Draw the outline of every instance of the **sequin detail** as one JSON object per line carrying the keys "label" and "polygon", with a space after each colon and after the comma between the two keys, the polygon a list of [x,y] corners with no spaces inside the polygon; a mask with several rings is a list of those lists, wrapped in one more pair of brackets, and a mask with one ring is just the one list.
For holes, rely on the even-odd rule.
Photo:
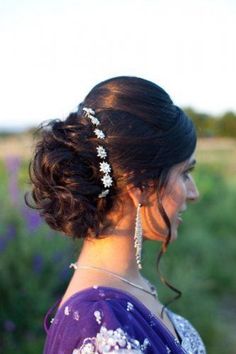
{"label": "sequin detail", "polygon": [[79,312],[78,311],[74,311],[73,316],[73,318],[77,321],[79,321],[80,317]]}
{"label": "sequin detail", "polygon": [[127,302],[127,308],[126,308],[128,312],[133,310],[134,307],[132,303],[131,302]]}
{"label": "sequin detail", "polygon": [[67,317],[70,313],[70,310],[68,306],[66,306],[64,310],[64,313]]}
{"label": "sequin detail", "polygon": [[105,326],[101,326],[100,330],[95,337],[91,338],[86,338],[83,342],[82,346],[73,350],[72,354],[103,354],[107,353],[120,354],[126,354],[130,353],[137,354],[142,354],[147,348],[150,344],[146,337],[142,345],[138,340],[130,338],[128,336],[120,327],[115,330],[108,330]]}
{"label": "sequin detail", "polygon": [[181,345],[184,350],[189,354],[206,354],[206,350],[201,338],[199,334],[196,330],[189,322],[189,321],[184,318],[183,317],[176,314],[169,310],[167,310],[167,312],[173,324],[181,339]]}
{"label": "sequin detail", "polygon": [[171,352],[171,351],[168,346],[166,346],[167,354],[170,354]]}
{"label": "sequin detail", "polygon": [[101,317],[101,312],[97,310],[97,311],[94,312],[94,315],[97,323],[100,324],[101,324],[101,320],[102,316]]}
{"label": "sequin detail", "polygon": [[151,327],[155,327],[156,323],[155,322],[155,318],[154,314],[150,312],[149,317],[149,323]]}

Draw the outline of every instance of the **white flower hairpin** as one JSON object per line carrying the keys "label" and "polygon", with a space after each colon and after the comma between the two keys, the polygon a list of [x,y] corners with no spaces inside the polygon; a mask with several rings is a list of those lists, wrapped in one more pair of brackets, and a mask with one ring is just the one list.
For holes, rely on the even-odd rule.
{"label": "white flower hairpin", "polygon": [[94,131],[95,135],[96,133],[97,138],[104,139],[105,137],[105,135],[102,130],[96,129]]}
{"label": "white flower hairpin", "polygon": [[[99,162],[100,166],[100,171],[104,174],[101,180],[103,184],[106,189],[101,192],[98,196],[100,198],[106,197],[107,196],[109,192],[109,188],[112,186],[113,180],[109,173],[111,172],[111,168],[110,164],[106,161]],[[89,118],[92,124],[96,126],[100,125],[100,122],[96,116],[95,118],[95,111],[90,108],[84,107],[83,110],[85,113],[85,117]],[[98,157],[103,160],[107,157],[107,152],[103,146],[99,145],[96,148]],[[94,132],[98,139],[105,139],[105,135],[103,131],[95,127]]]}
{"label": "white flower hairpin", "polygon": [[97,156],[103,159],[107,156],[107,154],[103,146],[99,146],[96,148],[98,153],[97,152]]}

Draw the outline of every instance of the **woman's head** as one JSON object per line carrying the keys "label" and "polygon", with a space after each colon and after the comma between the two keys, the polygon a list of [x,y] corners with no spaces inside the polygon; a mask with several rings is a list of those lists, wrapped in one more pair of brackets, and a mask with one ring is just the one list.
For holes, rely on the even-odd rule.
{"label": "woman's head", "polygon": [[[195,150],[196,142],[196,136],[194,127],[191,121],[180,108],[174,105],[167,93],[157,85],[149,81],[134,77],[116,77],[100,83],[91,90],[79,107],[78,111],[70,114],[65,121],[54,120],[41,129],[41,135],[31,167],[31,177],[33,184],[33,199],[47,222],[51,227],[74,237],[99,236],[104,228],[109,225],[106,217],[111,210],[118,207],[126,184],[142,189],[151,184],[158,193],[157,203],[161,214],[167,225],[169,221],[162,204],[163,197],[161,193],[167,185],[170,172],[175,165],[187,162]],[[84,115],[83,107],[92,108],[101,124],[101,128],[106,136],[102,143],[108,154],[108,161],[111,166],[113,183],[109,190],[109,194],[103,198],[97,197],[103,189],[99,167],[99,161],[96,148],[101,143],[94,134],[94,127]]]}
{"label": "woman's head", "polygon": [[[177,237],[179,225],[182,223],[182,214],[186,211],[189,202],[192,202],[198,199],[199,195],[197,188],[191,173],[194,168],[196,162],[194,154],[192,154],[189,159],[176,165],[171,168],[168,174],[167,182],[163,188],[163,190],[152,190],[152,194],[143,192],[136,188],[128,189],[128,193],[136,206],[141,201],[143,206],[141,209],[142,231],[144,239],[158,240],[163,241],[164,250],[169,241],[174,241]],[[163,209],[164,214],[161,213]]]}

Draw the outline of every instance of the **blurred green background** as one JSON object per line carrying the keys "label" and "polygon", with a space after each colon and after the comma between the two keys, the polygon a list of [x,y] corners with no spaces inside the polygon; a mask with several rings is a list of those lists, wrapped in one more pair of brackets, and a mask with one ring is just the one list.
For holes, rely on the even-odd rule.
{"label": "blurred green background", "polygon": [[[228,138],[210,138],[199,139],[197,154],[198,163],[194,176],[201,194],[199,202],[189,207],[179,231],[178,241],[171,245],[161,262],[161,268],[164,275],[171,283],[183,292],[181,299],[173,303],[170,308],[188,318],[199,330],[210,354],[236,354],[236,338],[235,334],[236,324],[236,278],[235,273],[236,255],[235,228],[236,182],[236,140]],[[43,319],[48,309],[63,295],[72,273],[68,265],[76,259],[80,244],[72,241],[68,238],[49,229],[35,211],[26,208],[24,204],[24,192],[30,189],[28,182],[28,164],[32,151],[32,137],[29,132],[24,134],[6,135],[2,136],[0,142],[0,195],[1,201],[0,224],[0,336],[0,352],[6,354],[34,354],[42,352],[45,335],[43,328]],[[158,243],[146,242],[144,249],[144,273],[157,287],[160,299],[164,303],[175,295],[160,283],[154,266],[159,247]]]}

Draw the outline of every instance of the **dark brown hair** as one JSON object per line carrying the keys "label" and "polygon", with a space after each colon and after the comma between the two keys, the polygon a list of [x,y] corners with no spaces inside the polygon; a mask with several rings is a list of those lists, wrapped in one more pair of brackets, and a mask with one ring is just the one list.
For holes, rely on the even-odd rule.
{"label": "dark brown hair", "polygon": [[[35,206],[48,224],[54,229],[76,238],[85,238],[88,234],[98,238],[103,229],[109,225],[106,219],[106,214],[114,207],[125,184],[130,183],[141,188],[150,181],[154,181],[158,191],[167,183],[168,173],[172,166],[189,158],[195,149],[196,141],[195,129],[192,122],[181,109],[174,105],[168,94],[159,86],[149,81],[140,78],[123,76],[110,79],[100,83],[93,88],[79,106],[78,111],[72,113],[64,120],[56,119],[40,126],[38,131],[40,135],[30,167],[30,176],[33,186],[32,195]],[[104,198],[97,198],[103,187],[99,170],[99,160],[96,153],[96,148],[100,143],[94,134],[92,124],[83,116],[83,107],[91,107],[96,113],[96,117],[100,120],[102,129],[106,135],[103,145],[108,153],[108,160],[112,168],[112,177],[114,182],[108,195]],[[171,232],[169,220],[159,198],[158,207],[169,229],[169,236],[164,245],[168,244]],[[27,197],[25,202],[32,207]]]}

